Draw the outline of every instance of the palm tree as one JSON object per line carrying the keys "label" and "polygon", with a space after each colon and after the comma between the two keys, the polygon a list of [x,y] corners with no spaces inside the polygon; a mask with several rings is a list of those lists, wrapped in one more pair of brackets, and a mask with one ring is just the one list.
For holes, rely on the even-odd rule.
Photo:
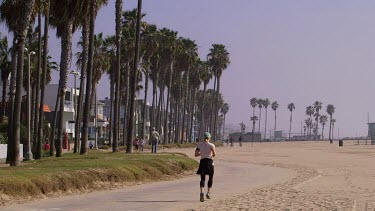
{"label": "palm tree", "polygon": [[[223,44],[213,44],[207,57],[208,57],[208,61],[213,70],[213,72],[217,80],[216,100],[218,100],[218,96],[220,92],[220,79],[223,71],[227,68],[230,63],[229,53],[226,48]],[[218,109],[217,104],[215,104],[215,108],[213,109],[214,113],[214,122],[213,139],[215,142],[216,138],[216,129],[217,123],[216,125],[218,113],[217,111]]]}
{"label": "palm tree", "polygon": [[[309,135],[308,132],[309,128],[310,129],[312,125],[312,120],[313,119],[309,118],[305,120],[305,122],[307,133],[307,137]],[[307,138],[308,140],[308,137]]]}
{"label": "palm tree", "polygon": [[135,55],[133,65],[133,70],[131,74],[131,78],[132,76],[130,91],[131,91],[130,100],[129,119],[128,124],[128,128],[130,128],[127,135],[127,144],[126,153],[132,153],[132,147],[133,129],[132,131],[133,126],[133,122],[134,116],[133,114],[135,110],[135,99],[137,83],[137,75],[139,62],[140,44],[140,36],[142,12],[142,0],[138,0],[138,11],[137,15],[136,34]]}
{"label": "palm tree", "polygon": [[266,131],[267,127],[267,109],[270,104],[270,102],[268,98],[267,97],[264,101],[263,99],[263,106],[264,106],[266,111],[265,122],[265,130],[264,137],[266,140],[267,129]]}
{"label": "palm tree", "polygon": [[122,33],[121,28],[122,20],[121,16],[122,6],[123,1],[121,0],[116,0],[115,7],[115,11],[116,19],[115,17],[116,29],[116,60],[115,69],[116,75],[115,73],[116,79],[115,97],[114,104],[114,115],[113,140],[112,151],[114,152],[118,152],[119,130],[120,100],[120,72],[121,64],[120,66],[121,58],[121,39]]}
{"label": "palm tree", "polygon": [[[207,88],[207,86],[212,77],[212,73],[210,68],[207,62],[202,62],[201,66],[202,70],[201,80],[203,81],[203,87],[204,85],[203,92],[202,102],[205,102],[205,96]],[[204,112],[201,112],[200,119],[200,127],[199,136],[202,140],[203,138],[204,128],[206,128],[205,125],[204,116]],[[203,103],[202,106],[202,111],[204,111],[205,107],[205,103]]]}
{"label": "palm tree", "polygon": [[75,122],[75,136],[74,149],[74,153],[77,153],[79,150],[79,140],[81,140],[81,134],[80,136],[82,118],[83,106],[84,98],[83,100],[84,95],[84,91],[86,75],[87,71],[88,50],[89,40],[89,18],[87,13],[86,16],[83,20],[82,23],[82,37],[78,44],[82,49],[82,51],[78,53],[77,54],[77,67],[81,70],[80,75],[80,86],[79,90],[80,90],[78,99],[77,112]]}
{"label": "palm tree", "polygon": [[[271,108],[274,110],[275,116],[274,129],[274,133],[276,130],[277,117],[276,110],[278,109],[279,105],[277,101],[275,101],[271,104]],[[275,138],[274,139],[275,141]]]}
{"label": "palm tree", "polygon": [[[306,115],[308,115],[311,121],[312,118],[313,113],[314,115],[314,108],[313,106],[309,106],[307,107],[306,108]],[[312,127],[311,129],[312,124],[308,125],[308,141],[311,135],[311,131]]]}
{"label": "palm tree", "polygon": [[330,124],[329,131],[329,138],[331,144],[332,142],[331,136],[332,132],[331,128],[332,124],[332,117],[335,110],[335,109],[334,105],[330,104],[328,105],[327,106],[326,110],[330,117],[330,121],[329,126]]}
{"label": "palm tree", "polygon": [[313,106],[314,106],[315,111],[316,113],[314,114],[316,122],[315,129],[315,140],[317,141],[318,124],[320,113],[319,115],[319,111],[320,111],[322,107],[322,103],[318,101],[316,101]]}
{"label": "palm tree", "polygon": [[224,103],[221,108],[220,111],[220,113],[222,113],[224,118],[223,125],[223,134],[222,139],[224,139],[224,132],[225,124],[226,114],[228,113],[229,109],[229,105],[228,103]]}
{"label": "palm tree", "polygon": [[[260,133],[260,129],[261,117],[261,110],[263,106],[263,99],[259,99],[258,98],[257,103],[259,110],[259,118],[258,129],[258,133]],[[261,138],[260,141],[262,138],[261,136]]]}
{"label": "palm tree", "polygon": [[95,23],[97,12],[103,5],[107,3],[107,1],[90,0],[89,8],[87,8],[87,5],[83,5],[82,10],[85,12],[89,11],[89,42],[88,49],[87,72],[87,77],[85,97],[85,101],[83,113],[82,139],[80,153],[82,155],[86,155],[88,148],[88,125],[90,120],[92,104],[92,98],[93,94],[91,92],[93,87],[96,88],[96,83],[97,82],[93,81],[94,75],[94,67],[95,42],[95,37],[94,33]]}
{"label": "palm tree", "polygon": [[290,121],[289,136],[289,142],[291,139],[291,131],[292,117],[292,113],[295,108],[295,107],[294,103],[290,103],[289,105],[288,103],[288,109],[290,112]]}
{"label": "palm tree", "polygon": [[[44,128],[44,110],[43,108],[45,96],[45,86],[47,81],[48,57],[48,36],[49,28],[50,4],[50,0],[46,0],[44,3],[44,12],[45,18],[44,22],[45,26],[44,27],[43,48],[42,72],[41,79],[41,93],[40,104],[38,130],[37,128],[38,133],[37,140],[41,143],[44,136],[43,132]],[[38,151],[40,150],[41,152],[41,147],[38,146]]]}
{"label": "palm tree", "polygon": [[7,23],[9,30],[14,32],[14,44],[17,43],[16,45],[13,45],[14,51],[18,53],[17,58],[12,55],[12,70],[13,75],[14,79],[17,72],[16,86],[16,92],[14,100],[14,104],[10,105],[12,114],[12,124],[8,125],[13,128],[10,131],[9,141],[8,144],[9,148],[8,152],[8,160],[11,166],[15,166],[19,165],[20,161],[19,157],[20,149],[20,123],[22,88],[23,75],[24,59],[24,52],[25,38],[27,33],[27,29],[29,25],[31,19],[32,11],[34,6],[35,0],[30,0],[24,1],[20,5],[19,2],[9,1],[3,1],[0,7],[1,13],[1,19]]}
{"label": "palm tree", "polygon": [[253,116],[249,119],[251,120],[253,125],[252,134],[252,144],[253,144],[255,132],[255,126],[256,122],[258,119],[258,117],[257,116]]}
{"label": "palm tree", "polygon": [[334,136],[334,127],[336,120],[337,119],[333,119],[331,120],[332,128],[332,138],[331,136],[332,140]]}
{"label": "palm tree", "polygon": [[324,125],[325,127],[327,120],[328,122],[328,117],[325,115],[321,115],[319,120],[322,125],[322,140],[324,140]]}

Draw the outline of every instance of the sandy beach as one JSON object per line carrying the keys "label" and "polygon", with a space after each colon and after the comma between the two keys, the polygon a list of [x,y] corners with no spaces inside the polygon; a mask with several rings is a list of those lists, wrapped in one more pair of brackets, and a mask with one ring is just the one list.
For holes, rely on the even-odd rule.
{"label": "sandy beach", "polygon": [[324,142],[313,142],[257,143],[252,148],[250,144],[246,144],[240,148],[237,144],[234,148],[226,147],[220,150],[219,159],[224,159],[235,162],[246,162],[259,165],[268,166],[274,166],[288,169],[296,173],[296,175],[288,179],[288,181],[267,186],[232,196],[224,200],[215,201],[211,203],[205,203],[197,209],[200,210],[375,210],[375,170],[374,166],[375,158],[375,146],[365,145],[363,141],[359,146],[356,141],[344,141],[344,147],[338,147],[338,141],[331,144]]}
{"label": "sandy beach", "polygon": [[[0,210],[103,210],[107,209],[116,210],[203,210],[317,210],[375,210],[375,168],[373,167],[375,159],[375,146],[362,144],[357,146],[355,141],[344,141],[344,147],[339,147],[337,142],[332,143],[311,141],[312,142],[253,143],[255,144],[246,143],[240,148],[237,143],[234,147],[226,146],[217,149],[218,155],[215,161],[215,170],[214,185],[210,200],[199,202],[199,177],[194,175],[181,179],[140,185],[114,190],[94,192],[87,194],[47,199],[27,204],[4,207]],[[194,149],[182,149],[178,150],[192,157]]]}

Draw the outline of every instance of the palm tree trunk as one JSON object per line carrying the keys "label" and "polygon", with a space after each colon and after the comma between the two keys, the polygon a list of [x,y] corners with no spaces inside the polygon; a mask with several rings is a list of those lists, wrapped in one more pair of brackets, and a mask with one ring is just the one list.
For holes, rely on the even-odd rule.
{"label": "palm tree trunk", "polygon": [[[44,35],[43,56],[43,67],[42,71],[41,88],[41,94],[39,115],[38,132],[38,140],[42,141],[44,136],[43,134],[44,124],[44,110],[43,108],[45,95],[46,77],[47,72],[48,46],[48,37],[49,17],[49,0],[47,0],[45,5],[46,9],[45,22],[44,31]],[[39,149],[39,144],[38,146],[38,151]],[[42,147],[41,145],[40,148]]]}
{"label": "palm tree trunk", "polygon": [[114,73],[115,69],[113,64],[111,67],[110,80],[110,107],[109,124],[109,145],[112,146],[113,140],[113,108],[114,90]]}
{"label": "palm tree trunk", "polygon": [[216,97],[213,99],[216,99],[215,105],[213,106],[215,106],[215,110],[214,125],[214,141],[216,141],[217,135],[217,119],[219,110],[218,106],[219,102],[220,90],[220,77],[218,77],[217,80],[217,86]]}
{"label": "palm tree trunk", "polygon": [[[39,10],[38,19],[38,58],[36,74],[36,94],[35,98],[34,123],[34,143],[36,143],[35,149],[35,159],[41,159],[42,155],[42,142],[41,138],[39,141],[38,136],[38,126],[39,118],[38,111],[39,99],[40,81],[40,73],[42,61],[42,38],[41,33],[42,35],[41,17],[41,13]],[[43,107],[42,105],[39,106]]]}
{"label": "palm tree trunk", "polygon": [[289,141],[291,141],[291,129],[292,117],[292,113],[291,111],[290,118],[290,122],[289,135]]}
{"label": "palm tree trunk", "polygon": [[151,116],[150,120],[151,119],[150,123],[149,134],[151,134],[152,128],[155,127],[155,113],[156,113],[155,111],[157,95],[157,87],[158,77],[158,73],[156,73],[155,80],[153,82],[153,94],[152,103]]}
{"label": "palm tree trunk", "polygon": [[276,140],[275,136],[276,128],[276,124],[277,120],[276,109],[275,111],[275,117],[274,130],[274,142]]}
{"label": "palm tree trunk", "polygon": [[[32,83],[31,86],[31,96],[30,103],[31,101],[30,116],[30,131],[31,129],[30,135],[30,141],[32,152],[35,156],[36,150],[37,141],[36,139],[32,139],[31,137],[33,137],[34,126],[35,114],[36,103],[35,102],[37,89],[36,91],[36,83]],[[32,74],[31,72],[30,79]],[[27,79],[27,76],[26,77]],[[27,91],[27,88],[26,89]]]}
{"label": "palm tree trunk", "polygon": [[[61,99],[57,96],[56,98],[55,111],[52,124],[52,128],[50,136],[50,143],[51,141],[50,148],[50,156],[54,156],[55,152],[56,144],[55,139],[56,133],[55,135],[56,126],[58,111],[58,107],[60,100]],[[60,89],[60,83],[59,83],[57,91],[61,90]]]}
{"label": "palm tree trunk", "polygon": [[[6,93],[7,81],[8,81],[7,79],[3,79],[2,84],[3,82],[2,86],[3,90],[2,91],[2,105],[1,103],[2,107],[1,118],[0,120],[2,124],[3,123],[5,115],[6,115],[6,108],[5,110],[6,105],[5,107],[6,101]],[[9,123],[9,120],[8,121]]]}
{"label": "palm tree trunk", "polygon": [[16,91],[14,108],[13,123],[13,128],[12,132],[11,141],[7,144],[11,145],[10,148],[11,154],[9,161],[11,166],[18,166],[20,162],[20,123],[21,107],[22,91],[24,56],[24,51],[25,39],[27,31],[27,26],[29,25],[31,17],[31,12],[35,2],[35,0],[23,1],[19,14],[22,14],[18,22],[17,28],[15,34],[18,39],[18,43],[17,48],[18,52],[17,71]]}
{"label": "palm tree trunk", "polygon": [[330,124],[329,131],[329,139],[331,142],[331,136],[332,138],[331,133],[332,119],[332,115],[330,115],[330,119],[329,124]]}
{"label": "palm tree trunk", "polygon": [[81,68],[80,89],[79,96],[78,100],[77,113],[75,124],[75,138],[74,149],[74,153],[76,153],[81,150],[80,149],[81,132],[82,116],[84,100],[85,90],[84,92],[87,67],[88,54],[89,36],[89,19],[86,17],[83,22],[82,29],[82,61]]}
{"label": "palm tree trunk", "polygon": [[[258,133],[260,133],[260,129],[261,117],[261,108],[259,108],[259,116],[258,129]],[[262,136],[261,135],[261,137],[262,137]]]}
{"label": "palm tree trunk", "polygon": [[322,140],[324,140],[324,125],[322,125]]}
{"label": "palm tree trunk", "polygon": [[205,105],[205,97],[207,86],[207,85],[208,84],[204,83],[203,95],[202,98],[201,119],[200,125],[199,136],[200,139],[203,139],[204,127],[205,129],[204,124],[204,115],[205,111],[204,113]]}
{"label": "palm tree trunk", "polygon": [[[143,113],[142,130],[142,139],[145,140],[146,136],[146,130],[147,112],[147,97],[148,93],[149,79],[149,67],[146,67],[145,78],[145,93],[143,109]],[[150,62],[151,61],[148,61],[148,65]]]}
{"label": "palm tree trunk", "polygon": [[131,85],[131,91],[130,106],[129,113],[130,111],[129,124],[129,130],[127,136],[127,144],[126,153],[132,153],[132,142],[134,122],[133,120],[134,118],[135,105],[136,89],[137,79],[138,65],[139,59],[140,39],[140,27],[142,15],[141,13],[142,7],[142,0],[138,0],[137,25],[136,23],[136,37],[135,54],[133,66],[133,70],[131,76],[132,76]]}
{"label": "palm tree trunk", "polygon": [[17,66],[18,54],[17,56],[18,42],[16,36],[14,36],[13,41],[13,48],[11,51],[12,62],[11,63],[11,75],[9,93],[9,104],[8,109],[9,113],[8,118],[8,135],[7,154],[6,163],[9,164],[10,162],[10,158],[12,155],[11,147],[12,135],[13,116],[14,106],[15,97],[16,81],[17,75],[16,77],[17,71]]}
{"label": "palm tree trunk", "polygon": [[[164,130],[165,128],[164,135],[163,144],[166,144],[169,139],[170,131],[167,131],[168,123],[168,114],[169,110],[168,110],[170,102],[170,89],[168,85],[167,97],[166,102],[165,114],[164,123]],[[171,73],[173,70],[173,68],[171,64]],[[171,74],[172,76],[172,73]]]}
{"label": "palm tree trunk", "polygon": [[214,110],[215,106],[214,108],[215,100],[213,100],[217,98],[215,98],[217,82],[217,78],[215,75],[214,84],[214,89],[212,99],[213,99],[211,105],[210,119],[209,126],[209,132],[213,133],[212,132],[213,128],[213,118]]}
{"label": "palm tree trunk", "polygon": [[121,34],[122,34],[121,30],[122,18],[121,20],[122,10],[122,0],[116,0],[115,7],[115,11],[116,19],[115,17],[116,29],[116,63],[115,67],[116,72],[115,76],[116,80],[116,87],[114,105],[115,110],[114,111],[114,120],[113,135],[114,139],[113,142],[112,149],[113,153],[118,151],[119,129],[119,123],[118,125],[119,119],[120,91],[120,83],[121,53],[120,49],[121,45]]}
{"label": "palm tree trunk", "polygon": [[60,75],[60,88],[59,92],[60,102],[59,106],[60,110],[59,115],[58,134],[56,146],[56,157],[61,157],[62,153],[63,132],[64,126],[63,116],[64,112],[65,97],[67,85],[68,68],[69,68],[71,52],[72,44],[72,39],[73,21],[69,20],[63,28],[62,36],[61,41],[61,52]]}
{"label": "palm tree trunk", "polygon": [[267,135],[267,129],[266,131],[267,125],[267,108],[265,108],[266,113],[265,116],[265,126],[264,139],[268,138],[267,137],[266,133]]}
{"label": "palm tree trunk", "polygon": [[96,0],[91,0],[90,3],[90,13],[89,18],[90,16],[89,29],[89,39],[88,54],[87,73],[87,77],[85,97],[85,101],[83,113],[83,119],[82,138],[80,154],[82,155],[86,155],[88,150],[88,126],[90,121],[91,111],[91,94],[93,83],[92,79],[93,77],[93,65],[94,49],[95,17]]}

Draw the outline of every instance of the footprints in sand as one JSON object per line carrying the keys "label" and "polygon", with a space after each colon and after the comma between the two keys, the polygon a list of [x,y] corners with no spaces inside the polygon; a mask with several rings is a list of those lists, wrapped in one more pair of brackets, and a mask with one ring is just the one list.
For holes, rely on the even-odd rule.
{"label": "footprints in sand", "polygon": [[[316,179],[322,176],[322,172],[314,169],[296,165],[290,165],[270,163],[270,164],[264,163],[262,164],[291,169],[298,173],[290,181],[276,185],[268,186],[251,191],[240,195],[234,196],[225,200],[217,201],[213,203],[206,204],[198,208],[197,210],[284,210],[338,210],[349,210],[353,205],[350,199],[341,198],[338,196],[315,194],[304,192],[299,187]],[[366,204],[365,209],[369,208]],[[363,207],[362,204],[359,206]]]}

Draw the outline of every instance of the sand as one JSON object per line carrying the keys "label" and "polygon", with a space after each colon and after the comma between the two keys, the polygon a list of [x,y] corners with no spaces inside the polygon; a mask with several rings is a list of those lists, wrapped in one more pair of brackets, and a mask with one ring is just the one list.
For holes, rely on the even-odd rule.
{"label": "sand", "polygon": [[337,142],[330,144],[326,142],[313,142],[256,143],[252,148],[249,143],[240,148],[237,144],[233,148],[227,147],[220,151],[220,157],[233,161],[242,162],[247,162],[258,165],[275,166],[292,170],[297,173],[286,182],[270,185],[233,196],[223,200],[213,201],[209,203],[199,206],[197,210],[375,210],[375,146],[367,145],[357,145],[357,142],[349,141],[344,141],[344,147],[339,147]]}

